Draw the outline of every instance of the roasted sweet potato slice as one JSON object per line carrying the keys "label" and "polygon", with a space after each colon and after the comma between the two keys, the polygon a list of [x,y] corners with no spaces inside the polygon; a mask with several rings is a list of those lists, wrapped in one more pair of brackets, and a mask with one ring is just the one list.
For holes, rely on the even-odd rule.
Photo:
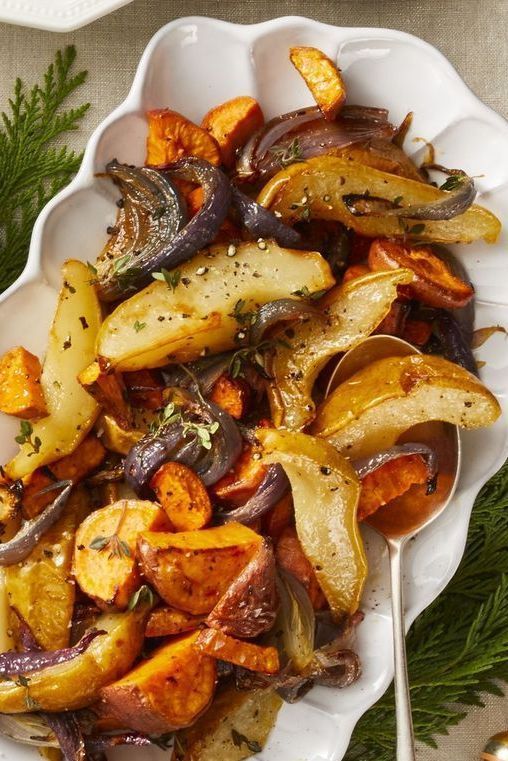
{"label": "roasted sweet potato slice", "polygon": [[208,629],[200,632],[196,640],[196,648],[214,658],[223,660],[253,671],[272,674],[280,670],[278,652],[276,648],[270,646],[266,647],[245,642],[229,636],[220,631],[213,629]]}
{"label": "roasted sweet potato slice", "polygon": [[408,319],[405,323],[401,336],[403,339],[416,346],[424,346],[429,340],[432,334],[432,325],[428,321],[413,319]]}
{"label": "roasted sweet potato slice", "polygon": [[346,89],[339,70],[328,56],[315,47],[290,47],[290,60],[303,78],[325,118],[330,121],[335,119],[346,97]]}
{"label": "roasted sweet potato slice", "polygon": [[219,147],[215,139],[205,130],[195,124],[182,115],[169,109],[160,109],[147,112],[148,126],[147,149],[146,164],[155,166],[173,162],[185,156],[198,156],[215,165],[219,165],[221,161],[221,155]]}
{"label": "roasted sweet potato slice", "polygon": [[364,520],[384,505],[403,494],[414,485],[425,483],[428,479],[428,468],[423,458],[419,455],[414,454],[405,457],[389,461],[362,479],[361,489],[357,515],[360,521]]}
{"label": "roasted sweet potato slice", "polygon": [[212,516],[212,506],[206,488],[197,474],[185,465],[175,462],[169,462],[160,467],[151,480],[150,485],[154,491],[173,528],[177,531],[190,531],[200,529],[207,525],[210,521]]}
{"label": "roasted sweet potato slice", "polygon": [[289,493],[281,499],[269,513],[267,513],[263,520],[263,534],[270,536],[275,543],[280,537],[283,532],[292,522],[294,515],[294,511],[292,494]]}
{"label": "roasted sweet potato slice", "polygon": [[239,420],[245,415],[248,410],[251,393],[250,387],[247,382],[240,378],[233,379],[227,374],[223,374],[218,378],[213,387],[210,399],[227,412],[234,418]]}
{"label": "roasted sweet potato slice", "polygon": [[240,96],[219,105],[210,110],[203,119],[201,126],[213,136],[219,145],[223,164],[230,168],[234,163],[236,150],[244,145],[254,133],[264,125],[264,117],[260,105],[255,99],[249,96]]}
{"label": "roasted sweet potato slice", "polygon": [[74,452],[51,464],[37,469],[32,475],[24,488],[22,502],[24,517],[29,519],[36,516],[50,503],[54,500],[54,492],[40,494],[41,490],[57,481],[66,480],[72,480],[75,484],[81,481],[101,464],[107,452],[100,440],[93,435],[89,435],[77,448]]}
{"label": "roasted sweet potato slice", "polygon": [[473,297],[474,291],[472,286],[454,275],[444,261],[434,254],[430,246],[411,247],[403,243],[390,240],[378,239],[372,242],[369,253],[369,265],[372,270],[382,270],[402,268],[409,269],[414,273],[415,277],[411,284],[405,287],[405,292],[429,306],[447,308],[456,308],[465,306]]}
{"label": "roasted sweet potato slice", "polygon": [[224,633],[235,637],[246,638],[256,637],[272,628],[276,616],[278,605],[275,577],[275,559],[270,540],[264,539],[250,561],[240,574],[231,584],[207,618],[206,622],[209,627],[220,630]]}
{"label": "roasted sweet potato slice", "polygon": [[204,616],[194,616],[188,613],[169,607],[163,606],[152,611],[148,620],[146,632],[146,637],[162,637],[171,636],[197,629],[204,621]]}
{"label": "roasted sweet potato slice", "polygon": [[78,379],[85,390],[100,404],[104,411],[114,417],[122,428],[128,429],[132,422],[132,415],[128,404],[125,399],[126,393],[126,389],[121,374],[117,372],[107,373],[102,372],[98,362],[95,361],[79,374]]}
{"label": "roasted sweet potato slice", "polygon": [[9,351],[0,358],[0,411],[24,419],[38,419],[48,414],[44,397],[40,382],[41,374],[41,366],[38,358],[23,347],[16,347]]}
{"label": "roasted sweet potato slice", "polygon": [[256,491],[266,474],[266,468],[261,462],[261,455],[259,447],[245,443],[242,453],[236,462],[232,470],[216,483],[212,488],[213,492],[220,500],[232,505],[241,505]]}
{"label": "roasted sweet potato slice", "polygon": [[154,410],[161,408],[164,403],[164,398],[163,393],[164,389],[157,371],[149,370],[140,370],[122,374],[128,391],[129,400],[133,407],[139,407],[147,409]]}
{"label": "roasted sweet potato slice", "polygon": [[152,735],[158,735],[191,725],[209,705],[213,697],[216,681],[216,665],[214,659],[195,647],[199,633],[194,632],[173,640],[156,650],[154,654],[121,679],[102,690],[102,699],[111,712],[130,729]]}
{"label": "roasted sweet potato slice", "polygon": [[345,283],[367,274],[371,271],[367,264],[358,263],[349,266],[344,273],[342,282]]}
{"label": "roasted sweet potato slice", "polygon": [[241,572],[255,553],[262,539],[258,534],[243,525],[233,522],[223,526],[197,531],[180,532],[176,534],[145,532],[138,539],[138,556],[144,575],[169,605],[196,615],[208,613],[212,610],[232,582]]}
{"label": "roasted sweet potato slice", "polygon": [[279,565],[297,578],[307,591],[314,608],[319,609],[323,607],[325,603],[325,597],[317,580],[315,573],[311,564],[305,555],[296,531],[295,527],[288,527],[282,533],[276,547],[276,558]]}
{"label": "roasted sweet potato slice", "polygon": [[158,506],[148,501],[128,500],[121,500],[91,514],[79,527],[76,536],[73,564],[73,574],[81,590],[96,602],[101,609],[108,610],[113,606],[117,609],[125,609],[128,605],[131,597],[141,584],[140,576],[135,561],[135,551],[137,538],[142,531],[168,528],[167,517]]}
{"label": "roasted sweet potato slice", "polygon": [[398,299],[392,303],[390,310],[383,320],[379,324],[374,332],[376,334],[384,334],[398,336],[402,334],[408,311],[408,305],[402,300]]}

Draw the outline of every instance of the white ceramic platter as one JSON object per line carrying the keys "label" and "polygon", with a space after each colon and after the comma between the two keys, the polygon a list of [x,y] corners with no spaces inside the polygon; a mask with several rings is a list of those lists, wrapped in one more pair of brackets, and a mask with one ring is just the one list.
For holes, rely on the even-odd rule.
{"label": "white ceramic platter", "polygon": [[[290,45],[317,45],[340,64],[347,83],[350,102],[389,107],[391,120],[397,124],[410,109],[416,114],[407,145],[416,152],[423,149],[411,139],[423,136],[434,144],[440,164],[462,168],[478,178],[479,200],[508,223],[508,164],[503,158],[508,152],[508,124],[474,97],[449,63],[438,51],[419,39],[397,31],[326,26],[307,19],[290,17],[252,26],[238,26],[204,18],[184,18],[168,24],[153,39],[144,53],[128,99],[104,121],[90,140],[80,172],[71,185],[47,206],[35,225],[27,268],[14,286],[0,298],[0,352],[20,342],[38,354],[43,353],[60,279],[60,264],[70,256],[93,261],[106,239],[106,226],[114,221],[116,193],[109,183],[94,177],[112,157],[131,164],[144,161],[146,127],[144,112],[149,108],[169,106],[198,121],[210,107],[239,94],[250,94],[259,99],[267,117],[311,104],[311,96],[287,59]],[[382,695],[392,679],[392,642],[386,553],[375,537],[369,537],[370,579],[363,605],[367,617],[360,628],[358,644],[364,668],[363,678],[347,690],[314,689],[301,704],[284,707],[266,749],[257,757],[266,761],[338,761],[346,751],[351,732],[360,716]],[[408,547],[405,569],[408,625],[440,593],[458,566],[463,553],[471,507],[480,487],[502,464],[508,453],[508,423],[505,415],[493,428],[464,435],[464,462],[459,487],[450,509]],[[477,326],[508,325],[507,235],[504,231],[498,243],[490,246],[482,243],[456,249],[468,268],[477,290]],[[484,381],[495,392],[506,410],[508,391],[508,342],[498,333],[479,351]],[[0,417],[0,463],[13,454],[17,421]],[[0,750],[9,761],[35,761],[35,752],[0,740]],[[122,751],[111,757],[147,761],[167,757],[157,751]]]}
{"label": "white ceramic platter", "polygon": [[133,0],[0,0],[0,21],[41,29],[58,32],[67,32],[81,27],[127,4]]}

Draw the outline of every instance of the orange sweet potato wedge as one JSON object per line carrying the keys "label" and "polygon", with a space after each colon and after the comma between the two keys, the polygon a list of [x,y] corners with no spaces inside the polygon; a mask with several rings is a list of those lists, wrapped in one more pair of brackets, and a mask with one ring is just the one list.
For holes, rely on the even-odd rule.
{"label": "orange sweet potato wedge", "polygon": [[211,134],[217,142],[221,151],[222,163],[228,168],[234,165],[236,151],[245,144],[254,133],[264,125],[264,117],[260,105],[255,99],[249,96],[239,96],[220,105],[210,110],[203,119],[201,126]]}
{"label": "orange sweet potato wedge", "polygon": [[420,455],[414,454],[387,462],[376,470],[366,476],[362,480],[360,498],[357,515],[360,521],[364,520],[369,516],[376,512],[379,508],[408,491],[413,485],[426,483],[428,476],[428,470],[424,460]]}
{"label": "orange sweet potato wedge", "polygon": [[137,539],[140,533],[147,530],[160,530],[168,527],[166,516],[158,506],[148,501],[130,500],[121,500],[116,503],[97,510],[85,519],[76,532],[75,546],[73,560],[73,574],[81,590],[95,602],[103,610],[115,609],[120,610],[127,608],[132,595],[142,585],[135,558],[135,551]]}
{"label": "orange sweet potato wedge", "polygon": [[196,649],[214,658],[223,660],[253,671],[271,674],[277,673],[280,668],[278,652],[275,647],[267,646],[266,647],[245,642],[227,635],[220,631],[213,629],[208,629],[200,632],[196,640]]}
{"label": "orange sweet potato wedge", "polygon": [[211,400],[231,415],[235,419],[240,420],[248,411],[251,394],[250,386],[241,378],[233,379],[227,374],[223,374],[216,381],[212,389]]}
{"label": "orange sweet potato wedge", "polygon": [[146,164],[153,166],[174,162],[186,156],[195,156],[205,159],[212,164],[217,165],[221,164],[221,153],[217,142],[208,131],[195,124],[182,115],[169,109],[159,109],[147,112],[148,128]]}
{"label": "orange sweet potato wedge", "polygon": [[370,273],[370,268],[365,264],[360,263],[351,265],[345,270],[343,277],[343,284],[360,277]]}
{"label": "orange sweet potato wedge", "polygon": [[149,616],[146,631],[145,633],[147,637],[161,637],[172,636],[197,629],[204,621],[204,616],[194,616],[188,613],[169,607],[163,606],[152,611]]}
{"label": "orange sweet potato wedge", "polygon": [[189,531],[201,529],[210,522],[212,515],[212,505],[205,486],[195,472],[183,464],[175,462],[168,462],[161,466],[152,478],[150,485],[154,491],[173,528],[177,531]]}
{"label": "orange sweet potato wedge", "polygon": [[172,640],[155,651],[151,657],[143,662],[121,679],[103,689],[101,695],[103,704],[125,727],[151,735],[160,735],[191,725],[208,707],[214,695],[217,675],[215,660],[195,647],[200,633],[194,632]]}
{"label": "orange sweet potato wedge", "polygon": [[41,367],[39,359],[23,347],[16,347],[9,351],[0,358],[0,411],[24,419],[40,419],[48,414],[44,397],[40,383]]}
{"label": "orange sweet potato wedge", "polygon": [[283,532],[291,523],[294,515],[294,511],[292,494],[289,493],[282,498],[266,515],[263,519],[263,533],[271,537],[276,543]]}
{"label": "orange sweet potato wedge", "polygon": [[126,393],[126,388],[120,373],[114,372],[109,374],[102,372],[98,362],[95,361],[79,374],[78,379],[81,384],[90,395],[94,397],[99,404],[103,407],[104,411],[112,416],[122,428],[127,429],[131,427],[132,417],[129,406],[125,399]]}
{"label": "orange sweet potato wedge", "polygon": [[260,451],[255,447],[249,444],[245,444],[242,453],[236,462],[231,472],[228,473],[212,487],[213,492],[219,499],[232,505],[241,505],[254,493],[261,483],[266,473],[266,467],[262,464]]}
{"label": "orange sweet potato wedge", "polygon": [[44,508],[54,500],[54,493],[50,492],[43,494],[38,493],[55,481],[66,480],[72,480],[75,484],[80,482],[98,467],[105,458],[106,450],[100,440],[93,435],[88,435],[74,452],[51,464],[51,465],[36,469],[30,478],[29,482],[24,486],[22,502],[23,516],[28,519],[35,517],[41,513]]}
{"label": "orange sweet potato wedge", "polygon": [[255,553],[262,539],[257,533],[238,523],[232,522],[223,526],[195,531],[168,533],[143,532],[139,537],[137,554],[144,575],[167,604],[194,615],[207,614],[212,610],[232,582],[241,572]]}
{"label": "orange sweet potato wedge", "polygon": [[312,94],[324,117],[328,120],[334,120],[339,112],[346,97],[346,89],[340,72],[331,59],[318,49],[311,47],[291,47],[290,52],[290,60],[303,78]]}
{"label": "orange sweet potato wedge", "polygon": [[279,565],[297,578],[306,589],[310,599],[315,609],[321,609],[325,603],[325,598],[317,580],[313,567],[307,558],[304,553],[295,528],[289,527],[285,529],[280,537],[276,547],[276,558]]}

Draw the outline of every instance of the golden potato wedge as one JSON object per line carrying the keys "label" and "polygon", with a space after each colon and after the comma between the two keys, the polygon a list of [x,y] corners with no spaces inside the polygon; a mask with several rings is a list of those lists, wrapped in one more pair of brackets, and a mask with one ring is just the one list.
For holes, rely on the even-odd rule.
{"label": "golden potato wedge", "polygon": [[195,615],[209,613],[230,585],[251,559],[262,541],[262,537],[241,524],[232,522],[224,526],[196,531],[179,532],[174,534],[147,532],[141,534],[138,541],[138,557],[144,575],[168,604]]}
{"label": "golden potato wedge", "polygon": [[346,89],[340,71],[330,58],[317,48],[301,46],[290,48],[290,60],[303,78],[325,118],[331,121],[335,119],[346,97]]}
{"label": "golden potato wedge", "polygon": [[106,633],[96,637],[85,651],[70,661],[30,673],[28,687],[23,686],[19,682],[5,681],[0,682],[0,713],[25,713],[35,701],[42,711],[56,712],[75,710],[89,706],[98,699],[102,688],[118,679],[126,673],[140,653],[143,642],[145,625],[150,606],[145,603],[128,612],[104,614],[98,618],[95,628]]}
{"label": "golden potato wedge", "polygon": [[104,688],[101,693],[102,701],[113,715],[128,728],[152,735],[159,735],[189,726],[206,710],[213,697],[217,677],[215,660],[195,647],[200,632],[193,632],[171,640],[157,650],[147,659],[120,680]]}
{"label": "golden potato wedge", "polygon": [[[135,370],[160,366],[172,362],[187,362],[198,358],[204,351],[217,352],[234,348],[239,325],[233,314],[236,303],[245,301],[244,310],[249,311],[275,299],[289,297],[305,285],[311,292],[331,287],[334,282],[329,266],[320,254],[280,248],[274,241],[265,241],[261,248],[259,243],[243,243],[238,246],[216,245],[179,267],[180,277],[179,283],[174,290],[164,282],[157,281],[121,304],[105,320],[98,336],[96,350],[101,362],[109,367],[124,370]],[[144,329],[136,333],[132,326],[137,320],[146,324]]]}
{"label": "golden potato wedge", "polygon": [[79,261],[69,260],[64,264],[62,272],[64,284],[60,293],[56,312],[50,333],[48,346],[41,376],[41,385],[48,411],[48,416],[33,423],[30,440],[20,446],[20,451],[5,467],[7,475],[13,479],[21,478],[33,472],[36,468],[54,461],[72,452],[85,437],[95,421],[99,411],[98,403],[82,388],[77,378],[78,374],[93,361],[95,354],[95,343],[101,321],[101,309],[94,287],[90,282],[90,273],[86,265]]}
{"label": "golden potato wedge", "polygon": [[284,703],[277,693],[269,690],[239,692],[234,686],[229,686],[218,693],[210,709],[190,728],[178,733],[178,746],[181,750],[177,757],[178,761],[230,761],[241,761],[252,756],[254,749],[262,749],[266,742],[269,734],[275,724],[278,712]]}
{"label": "golden potato wedge", "polygon": [[48,651],[69,646],[70,628],[75,598],[75,585],[71,577],[71,567],[75,533],[78,525],[86,517],[90,508],[88,496],[83,488],[73,490],[61,517],[45,534],[27,558],[20,563],[6,567],[4,571],[8,603],[11,613],[9,620],[16,644],[19,644],[18,631],[19,619],[15,612],[16,610],[29,625],[40,646]]}
{"label": "golden potato wedge", "polygon": [[370,195],[391,201],[400,196],[402,206],[431,203],[444,197],[446,193],[431,185],[384,172],[357,162],[333,156],[323,156],[293,164],[273,177],[261,191],[258,202],[274,211],[279,212],[284,220],[291,222],[311,218],[339,221],[359,234],[369,237],[401,237],[445,243],[467,243],[482,239],[489,243],[494,243],[499,235],[502,225],[496,216],[481,206],[473,205],[463,214],[449,220],[424,222],[408,219],[403,226],[398,218],[377,216],[354,216],[348,209],[343,199],[349,195],[363,195],[368,191]]}
{"label": "golden potato wedge", "polygon": [[500,416],[501,408],[495,397],[477,378],[461,367],[438,356],[411,355],[403,357],[389,357],[375,362],[355,374],[333,391],[318,409],[311,431],[316,435],[325,438],[346,455],[353,458],[368,456],[392,446],[403,432],[414,425],[428,421],[443,421],[465,428],[475,428],[490,425]]}
{"label": "golden potato wedge", "polygon": [[301,430],[314,418],[315,406],[311,396],[315,380],[330,358],[353,347],[373,332],[387,314],[396,298],[398,286],[410,283],[413,277],[410,271],[401,269],[390,272],[370,273],[333,289],[320,301],[319,307],[324,319],[313,318],[292,326],[286,335],[283,329],[279,336],[287,340],[276,346],[270,369],[272,377],[268,392],[272,416],[275,424],[293,430]]}
{"label": "golden potato wedge", "polygon": [[314,569],[317,579],[334,615],[339,617],[345,613],[351,614],[357,610],[367,574],[367,564],[361,536],[356,518],[356,513],[360,492],[360,485],[353,466],[327,442],[305,434],[273,429],[257,429],[256,435],[264,447],[263,461],[267,463],[281,463],[291,483],[297,532],[304,552]]}

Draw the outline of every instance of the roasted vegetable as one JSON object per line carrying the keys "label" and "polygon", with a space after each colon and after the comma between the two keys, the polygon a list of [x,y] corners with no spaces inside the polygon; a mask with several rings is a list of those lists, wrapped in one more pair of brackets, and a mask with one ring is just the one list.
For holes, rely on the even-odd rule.
{"label": "roasted vegetable", "polygon": [[[304,286],[311,292],[330,287],[334,283],[328,265],[319,254],[281,249],[272,241],[262,243],[244,243],[233,249],[224,245],[212,246],[208,252],[198,255],[175,271],[168,273],[168,282],[157,281],[123,303],[105,321],[97,340],[97,353],[108,366],[129,370],[161,366],[171,362],[187,362],[198,358],[204,351],[213,353],[235,347],[235,337],[239,331],[239,324],[235,316],[235,304],[243,306],[242,312],[250,311],[269,301],[288,296]],[[136,333],[131,326],[137,321],[145,323],[144,329]]]}
{"label": "roasted vegetable", "polygon": [[79,526],[76,535],[72,572],[81,590],[101,608],[107,611],[111,606],[121,610],[128,606],[132,596],[141,583],[139,574],[134,557],[138,535],[143,531],[160,530],[168,527],[166,516],[157,505],[147,501],[121,500],[116,503],[95,511]]}
{"label": "roasted vegetable", "polygon": [[276,543],[283,532],[290,524],[294,515],[292,495],[289,493],[279,501],[265,517],[263,521],[263,533],[267,534]]}
{"label": "roasted vegetable", "polygon": [[362,483],[357,515],[359,521],[365,520],[368,516],[375,512],[381,507],[404,493],[415,484],[424,484],[428,479],[428,469],[422,457],[416,453],[408,456],[388,461],[362,479]]}
{"label": "roasted vegetable", "polygon": [[101,440],[107,449],[122,455],[127,455],[135,444],[142,439],[145,434],[143,430],[130,429],[126,430],[121,427],[114,418],[108,415],[102,415],[98,422],[98,426],[101,433]]}
{"label": "roasted vegetable", "polygon": [[215,692],[216,674],[215,661],[195,647],[199,636],[197,631],[172,640],[157,650],[147,659],[120,680],[104,688],[101,693],[102,700],[116,718],[129,728],[151,735],[160,735],[192,724],[209,705]]}
{"label": "roasted vegetable", "polygon": [[32,474],[28,483],[24,486],[22,500],[23,516],[29,519],[38,515],[54,498],[54,493],[44,489],[57,481],[71,480],[75,485],[81,481],[101,464],[106,454],[104,446],[94,435],[88,435],[75,451],[48,466],[38,469]]}
{"label": "roasted vegetable", "polygon": [[169,109],[160,109],[147,112],[148,126],[146,165],[156,166],[174,162],[185,156],[198,156],[217,166],[222,161],[219,146],[213,136],[209,132],[193,123],[184,116]]}
{"label": "roasted vegetable", "polygon": [[19,619],[16,613],[20,614],[29,626],[38,643],[43,649],[48,650],[65,647],[69,644],[70,628],[75,598],[75,586],[71,578],[71,567],[75,533],[78,525],[88,514],[89,502],[86,492],[80,487],[72,493],[61,517],[45,534],[27,558],[19,564],[9,566],[5,570],[5,579],[8,603],[11,613],[9,620],[16,644],[20,644],[18,627]]}
{"label": "roasted vegetable", "polygon": [[28,687],[19,682],[5,681],[0,682],[0,713],[24,713],[35,702],[40,710],[52,712],[69,711],[89,706],[99,698],[100,690],[127,672],[140,653],[143,642],[145,623],[149,609],[148,605],[140,605],[134,610],[124,613],[103,614],[96,622],[96,629],[107,632],[103,636],[97,637],[83,653],[69,662],[31,673]]}
{"label": "roasted vegetable", "polygon": [[414,273],[413,281],[404,288],[405,293],[429,306],[447,308],[456,308],[463,307],[473,298],[474,290],[472,286],[454,275],[443,260],[434,254],[430,247],[411,247],[399,242],[387,240],[374,240],[369,251],[369,265],[372,270],[383,270],[403,268],[410,270]]}
{"label": "roasted vegetable", "polygon": [[0,357],[0,411],[24,419],[39,419],[48,414],[40,381],[41,373],[41,366],[38,358],[23,347],[15,347]]}
{"label": "roasted vegetable", "polygon": [[36,468],[54,461],[74,451],[87,434],[94,422],[99,410],[97,403],[80,385],[77,376],[95,358],[95,342],[101,319],[101,310],[94,288],[90,281],[90,272],[83,262],[68,260],[63,267],[63,285],[51,331],[41,378],[41,386],[48,409],[48,416],[34,423],[19,452],[5,467],[6,473],[13,479],[21,478],[33,472]]}
{"label": "roasted vegetable", "polygon": [[424,181],[423,175],[407,154],[390,139],[374,137],[362,143],[348,146],[332,154],[378,169],[378,170],[417,181]]}
{"label": "roasted vegetable", "polygon": [[249,692],[240,692],[233,686],[229,686],[218,693],[210,709],[192,727],[178,734],[177,746],[181,749],[177,755],[178,761],[238,761],[251,757],[253,753],[261,751],[275,722],[282,703],[281,698],[272,690],[260,690]]}
{"label": "roasted vegetable", "polygon": [[448,220],[414,224],[409,218],[403,225],[399,219],[388,216],[357,216],[349,210],[346,202],[349,197],[365,196],[367,192],[372,197],[386,199],[391,202],[400,196],[402,207],[434,202],[447,197],[447,193],[431,185],[397,176],[345,159],[329,156],[323,156],[294,164],[278,173],[263,189],[258,200],[263,205],[282,214],[282,219],[290,223],[302,219],[314,218],[339,221],[359,234],[373,237],[416,238],[420,240],[447,243],[467,243],[482,239],[490,243],[496,242],[502,225],[496,216],[481,206],[473,205],[463,214]]}
{"label": "roasted vegetable", "polygon": [[210,656],[251,670],[270,674],[275,673],[280,669],[277,649],[270,646],[262,646],[242,641],[215,629],[207,629],[200,632],[196,640],[196,648]]}
{"label": "roasted vegetable", "polygon": [[488,389],[475,377],[462,368],[438,356],[411,355],[403,357],[390,357],[376,361],[358,372],[332,392],[319,408],[312,429],[313,433],[330,441],[341,451],[354,458],[367,456],[391,447],[403,432],[414,425],[427,421],[439,420],[466,428],[489,426],[499,417],[501,410],[498,402]]}
{"label": "roasted vegetable", "polygon": [[[284,655],[288,660],[291,671],[301,672],[310,662],[314,653],[315,643],[316,622],[313,605],[305,588],[293,574],[279,568],[277,587],[281,603],[275,629],[276,633],[280,632],[281,640],[278,644],[282,646]],[[286,671],[289,664],[285,664]]]}
{"label": "roasted vegetable", "polygon": [[207,112],[201,123],[202,128],[211,134],[219,146],[222,163],[229,168],[234,164],[237,149],[245,144],[255,131],[262,127],[264,120],[263,112],[257,101],[249,96],[239,96],[223,103]]}
{"label": "roasted vegetable", "polygon": [[147,622],[146,637],[162,637],[171,636],[193,630],[197,629],[204,621],[204,616],[195,616],[176,609],[164,606],[156,609],[151,612]]}
{"label": "roasted vegetable", "polygon": [[158,371],[142,370],[123,374],[123,379],[128,391],[129,400],[133,407],[154,410],[160,409],[163,405],[164,399],[164,389]]}
{"label": "roasted vegetable", "polygon": [[251,391],[249,386],[244,379],[240,378],[233,379],[227,374],[222,374],[214,384],[210,398],[213,402],[230,414],[235,419],[240,420],[247,412],[251,395]]}
{"label": "roasted vegetable", "polygon": [[304,553],[302,546],[295,528],[291,526],[285,529],[278,540],[276,547],[276,557],[278,565],[284,569],[297,579],[306,590],[314,609],[318,610],[323,607],[325,600],[323,593],[317,579],[313,566]]}
{"label": "roasted vegetable", "polygon": [[356,519],[356,512],[360,490],[359,482],[351,465],[328,443],[304,434],[258,428],[256,434],[264,448],[264,461],[268,463],[278,462],[283,465],[292,487],[297,533],[306,556],[313,566],[319,583],[335,616],[354,612],[358,607],[367,572],[367,568],[364,550]]}
{"label": "roasted vegetable", "polygon": [[102,372],[98,362],[96,360],[78,375],[79,381],[84,388],[100,405],[106,413],[111,415],[123,428],[128,429],[132,424],[132,414],[126,399],[126,387],[120,373],[113,372],[108,374]]}
{"label": "roasted vegetable", "polygon": [[213,486],[213,493],[222,501],[234,505],[242,505],[252,496],[260,486],[266,475],[266,468],[261,461],[259,446],[244,443],[243,451],[230,472],[228,473]]}
{"label": "roasted vegetable", "polygon": [[206,619],[207,625],[233,637],[246,638],[256,637],[272,628],[277,613],[278,601],[275,579],[275,560],[271,543],[264,538],[252,558],[239,575],[231,583]]}
{"label": "roasted vegetable", "polygon": [[13,537],[20,528],[21,520],[21,490],[18,483],[10,484],[0,482],[0,535],[1,541],[5,541]]}
{"label": "roasted vegetable", "polygon": [[289,482],[282,467],[276,464],[270,466],[266,469],[266,473],[258,488],[250,498],[242,505],[233,510],[221,514],[220,519],[224,522],[236,521],[249,525],[254,525],[276,505],[290,490]]}
{"label": "roasted vegetable", "polygon": [[270,369],[273,379],[269,388],[269,399],[274,423],[294,430],[301,429],[312,420],[315,407],[311,395],[315,380],[330,358],[336,354],[350,349],[370,334],[387,314],[393,301],[397,298],[397,287],[411,282],[412,276],[408,270],[399,270],[394,272],[374,273],[357,278],[330,291],[319,304],[324,319],[315,319],[293,326],[288,333],[283,331],[278,335],[286,341],[276,346]]}
{"label": "roasted vegetable", "polygon": [[291,47],[290,52],[290,60],[301,75],[306,83],[325,118],[330,121],[335,119],[346,97],[346,89],[339,70],[330,58],[317,48],[309,47]]}
{"label": "roasted vegetable", "polygon": [[212,515],[212,505],[205,487],[197,474],[185,465],[175,462],[168,462],[157,471],[151,480],[150,484],[175,531],[188,531],[200,529],[210,522]]}
{"label": "roasted vegetable", "polygon": [[228,588],[254,555],[262,539],[257,533],[240,524],[231,523],[224,526],[198,531],[181,532],[176,534],[145,532],[138,539],[138,555],[142,570],[147,579],[169,605],[196,615],[210,612]]}

